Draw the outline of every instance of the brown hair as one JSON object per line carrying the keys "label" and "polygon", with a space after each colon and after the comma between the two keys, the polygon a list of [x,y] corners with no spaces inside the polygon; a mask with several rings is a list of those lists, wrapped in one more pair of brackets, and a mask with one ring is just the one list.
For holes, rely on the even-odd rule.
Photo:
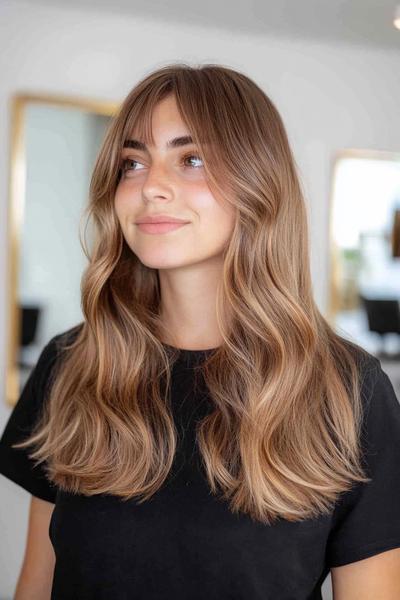
{"label": "brown hair", "polygon": [[[126,244],[114,209],[114,198],[119,179],[121,148],[134,129],[145,143],[152,144],[151,115],[156,104],[171,93],[202,157],[209,186],[237,210],[235,226],[224,256],[223,271],[217,297],[217,311],[223,343],[205,359],[201,369],[212,400],[212,411],[199,422],[197,436],[202,462],[212,493],[221,492],[234,512],[241,511],[266,524],[279,517],[294,521],[312,517],[331,510],[339,494],[351,488],[353,482],[367,482],[360,460],[359,434],[362,420],[359,369],[366,352],[333,331],[313,301],[309,262],[307,214],[303,195],[283,122],[270,98],[246,75],[221,65],[206,64],[196,68],[182,63],[165,66],[145,76],[129,93],[108,129],[92,174],[87,212],[94,222],[93,249],[84,248],[89,261],[81,282],[84,321],[75,340],[67,345],[36,428],[24,444],[37,446],[31,457],[45,463],[48,477],[64,490],[85,494],[111,493],[126,499],[135,497],[144,502],[161,487],[172,465],[177,442],[176,431],[168,400],[174,356],[162,345],[163,326],[159,318],[160,296],[158,272],[143,265]],[[167,382],[162,396],[163,377]]]}

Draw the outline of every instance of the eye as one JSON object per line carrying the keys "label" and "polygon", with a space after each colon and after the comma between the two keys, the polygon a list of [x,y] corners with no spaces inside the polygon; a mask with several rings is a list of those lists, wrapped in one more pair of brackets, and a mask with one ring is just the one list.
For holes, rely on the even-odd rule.
{"label": "eye", "polygon": [[[134,159],[130,158],[126,158],[121,160],[120,167],[120,174],[123,175],[129,171],[136,172],[134,171],[142,170],[137,168],[137,165],[143,164]],[[202,164],[195,166],[193,162],[200,161],[201,164],[202,160],[200,156],[196,154],[191,153],[183,156],[181,160],[181,164],[183,164],[186,168],[193,169],[197,169],[202,167]],[[192,166],[185,164],[190,159]]]}
{"label": "eye", "polygon": [[132,170],[136,171],[137,170],[136,168],[132,169],[129,167],[129,163],[141,164],[140,162],[135,160],[135,159],[126,158],[121,161],[121,172],[123,173],[127,171]]}
{"label": "eye", "polygon": [[[202,160],[200,156],[195,154],[187,154],[182,158],[182,162],[185,163],[186,160],[191,159],[195,159],[202,162]],[[188,167],[191,168],[200,168],[198,167]],[[200,165],[200,167],[202,166],[204,165]]]}

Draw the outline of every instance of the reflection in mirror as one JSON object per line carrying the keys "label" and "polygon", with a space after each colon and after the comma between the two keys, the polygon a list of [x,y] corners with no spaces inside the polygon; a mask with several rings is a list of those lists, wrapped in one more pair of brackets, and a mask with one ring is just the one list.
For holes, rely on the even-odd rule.
{"label": "reflection in mirror", "polygon": [[[7,403],[14,405],[41,351],[52,336],[83,320],[80,305],[80,279],[87,260],[79,241],[80,221],[87,202],[91,174],[98,151],[117,105],[33,97],[16,97],[14,101],[14,131],[11,161],[10,228],[9,326],[8,363],[6,393]],[[90,242],[90,232],[84,236]]]}
{"label": "reflection in mirror", "polygon": [[400,154],[349,151],[340,154],[335,163],[331,209],[331,285],[330,314],[336,329],[385,362],[385,367],[393,373],[395,378],[400,379],[400,365]]}

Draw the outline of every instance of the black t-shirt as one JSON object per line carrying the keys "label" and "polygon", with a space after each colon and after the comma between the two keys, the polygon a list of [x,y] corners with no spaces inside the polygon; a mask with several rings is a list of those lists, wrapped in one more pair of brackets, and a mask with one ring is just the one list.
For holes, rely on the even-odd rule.
{"label": "black t-shirt", "polygon": [[12,449],[10,445],[26,436],[38,415],[65,332],[52,338],[44,348],[12,412],[0,441],[0,472],[35,496],[56,503],[48,530],[56,557],[51,598],[55,600],[111,600],[268,600],[321,600],[321,586],[332,567],[354,562],[400,546],[400,406],[390,381],[377,358],[369,355],[363,379],[363,397],[366,407],[364,436],[368,469],[372,482],[357,485],[341,497],[331,514],[295,523],[281,519],[269,526],[253,521],[247,516],[231,513],[226,502],[212,495],[198,459],[199,453],[195,443],[195,424],[210,408],[204,382],[194,387],[193,367],[210,351],[183,350],[173,368],[172,403],[180,440],[173,469],[161,489],[147,501],[139,505],[135,500],[122,502],[117,496],[102,494],[91,496],[66,493],[48,482],[41,468],[34,468],[27,449]]}

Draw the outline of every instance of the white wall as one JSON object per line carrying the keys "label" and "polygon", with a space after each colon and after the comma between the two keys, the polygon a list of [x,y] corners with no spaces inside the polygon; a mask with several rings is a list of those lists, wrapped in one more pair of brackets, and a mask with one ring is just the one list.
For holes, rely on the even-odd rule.
{"label": "white wall", "polygon": [[[400,121],[398,112],[400,52],[344,46],[325,45],[307,40],[303,42],[235,34],[210,28],[182,27],[123,16],[97,13],[93,10],[64,9],[2,0],[0,7],[0,139],[4,154],[0,164],[0,290],[0,370],[4,380],[5,361],[6,291],[4,286],[7,260],[7,233],[8,157],[10,129],[9,97],[20,91],[60,93],[120,102],[142,74],[171,61],[221,63],[248,73],[270,96],[283,116],[301,174],[309,206],[312,268],[315,297],[321,309],[325,309],[327,300],[328,238],[328,204],[331,162],[336,150],[352,147],[394,151],[400,150]],[[1,477],[0,533],[0,598],[10,598],[21,557],[29,495]],[[0,396],[0,431],[10,412]]]}

